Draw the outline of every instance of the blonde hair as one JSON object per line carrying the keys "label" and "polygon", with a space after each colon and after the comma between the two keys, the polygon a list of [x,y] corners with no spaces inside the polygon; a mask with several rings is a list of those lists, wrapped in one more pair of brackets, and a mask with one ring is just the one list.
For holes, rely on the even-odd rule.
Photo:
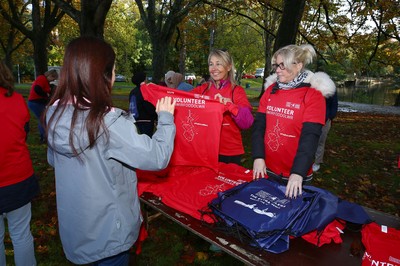
{"label": "blonde hair", "polygon": [[235,76],[235,69],[233,59],[231,55],[230,55],[228,51],[219,49],[215,49],[211,51],[208,58],[208,63],[210,63],[212,55],[220,59],[222,63],[223,66],[226,67],[231,66],[231,68],[229,72],[228,73],[228,78],[232,85],[236,85]]}
{"label": "blonde hair", "polygon": [[291,72],[293,68],[293,64],[300,63],[304,64],[301,70],[302,72],[308,64],[312,63],[313,59],[316,55],[315,49],[311,45],[307,44],[300,45],[288,45],[277,50],[274,54],[271,60],[271,64],[277,64],[276,59],[279,54],[282,57],[284,65],[286,69]]}

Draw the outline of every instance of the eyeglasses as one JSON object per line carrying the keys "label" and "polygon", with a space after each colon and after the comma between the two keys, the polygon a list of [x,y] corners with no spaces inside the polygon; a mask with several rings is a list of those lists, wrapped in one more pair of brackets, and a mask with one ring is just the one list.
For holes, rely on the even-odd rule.
{"label": "eyeglasses", "polygon": [[278,67],[282,70],[285,70],[286,69],[283,63],[278,63],[280,64],[272,64],[272,69],[275,71]]}
{"label": "eyeglasses", "polygon": [[[286,68],[283,62],[282,62],[278,64],[274,64],[270,65],[272,66],[272,71],[275,72],[278,67],[282,70],[285,70]],[[296,63],[291,63],[294,64],[298,64]]]}

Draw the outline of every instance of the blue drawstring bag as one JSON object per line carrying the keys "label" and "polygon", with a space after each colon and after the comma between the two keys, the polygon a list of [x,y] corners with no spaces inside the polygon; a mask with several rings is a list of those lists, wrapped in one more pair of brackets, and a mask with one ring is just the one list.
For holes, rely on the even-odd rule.
{"label": "blue drawstring bag", "polygon": [[304,214],[304,216],[297,220],[294,224],[291,231],[291,235],[297,237],[305,234],[315,230],[321,231],[331,222],[336,218],[337,211],[338,205],[338,197],[326,190],[319,188],[311,186],[303,186],[303,192],[318,194],[318,197],[315,197],[315,201],[313,202],[312,207],[308,208]]}
{"label": "blue drawstring bag", "polygon": [[238,237],[241,241],[273,253],[280,253],[289,249],[289,236],[297,237],[315,230],[322,230],[335,219],[339,218],[353,223],[364,224],[372,221],[360,205],[340,200],[327,190],[311,186],[304,186],[302,195],[294,199],[290,199],[285,196],[286,187],[267,179],[259,179],[250,182],[244,183],[223,192],[218,193],[218,197],[211,201],[208,207],[212,214],[216,228]]}
{"label": "blue drawstring bag", "polygon": [[306,224],[305,222],[300,222],[301,219],[307,219],[310,208],[318,202],[319,194],[312,191],[304,191],[303,194],[295,199],[290,199],[285,196],[285,187],[274,182],[264,179],[259,179],[254,181],[242,184],[226,191],[219,193],[217,198],[212,201],[209,206],[216,218],[218,225],[224,224],[232,229],[242,239],[247,239],[251,245],[256,246],[274,253],[280,253],[287,250],[289,246],[289,238],[294,226],[296,230],[302,230],[296,227]]}

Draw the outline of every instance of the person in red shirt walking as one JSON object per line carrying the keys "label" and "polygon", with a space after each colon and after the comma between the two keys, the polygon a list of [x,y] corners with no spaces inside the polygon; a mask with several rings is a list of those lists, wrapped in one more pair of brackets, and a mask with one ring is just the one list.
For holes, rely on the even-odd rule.
{"label": "person in red shirt walking", "polygon": [[321,72],[314,73],[304,68],[310,63],[316,54],[314,48],[310,45],[288,45],[276,51],[272,58],[272,67],[275,73],[266,79],[265,92],[260,100],[259,106],[255,119],[252,136],[253,178],[267,177],[273,180],[286,185],[286,196],[292,198],[302,194],[302,188],[303,182],[312,180],[312,166],[322,127],[325,123],[325,115],[326,109],[325,98],[334,95],[336,89],[335,85],[328,75]]}
{"label": "person in red shirt walking", "polygon": [[26,140],[29,129],[29,125],[30,115],[25,101],[22,96],[14,91],[14,80],[11,72],[5,64],[0,61],[0,123],[2,126],[0,133],[0,265],[7,265],[6,261],[4,244],[5,228],[4,220],[7,219],[8,229],[12,241],[14,252],[14,259],[15,265],[36,265],[36,261],[34,251],[34,240],[32,236],[30,228],[31,214],[31,201],[39,191],[39,186],[37,178],[35,175]]}
{"label": "person in red shirt walking", "polygon": [[46,107],[50,97],[51,92],[51,88],[50,83],[58,78],[58,74],[56,70],[52,69],[44,73],[44,75],[39,75],[33,83],[30,92],[28,99],[28,106],[38,120],[38,127],[40,135],[40,143],[46,143],[45,135],[45,131],[41,122],[41,116]]}
{"label": "person in red shirt walking", "polygon": [[254,118],[251,112],[252,108],[248,100],[245,90],[241,86],[237,85],[234,77],[235,69],[233,59],[227,50],[214,49],[209,55],[208,60],[210,77],[208,81],[192,90],[193,93],[209,96],[210,98],[217,99],[227,107],[224,113],[220,138],[219,157],[219,162],[230,163],[235,163],[241,166],[241,157],[244,153],[244,149],[242,141],[241,131],[250,128],[253,123]]}

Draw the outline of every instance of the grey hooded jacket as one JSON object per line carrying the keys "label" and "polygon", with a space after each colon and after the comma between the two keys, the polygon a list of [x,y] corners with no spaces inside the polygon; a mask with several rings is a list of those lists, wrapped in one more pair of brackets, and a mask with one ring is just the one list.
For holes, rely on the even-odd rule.
{"label": "grey hooded jacket", "polygon": [[[142,220],[137,190],[137,178],[135,168],[146,170],[160,170],[167,166],[172,153],[175,134],[175,128],[173,115],[167,112],[159,112],[157,131],[151,139],[146,135],[139,135],[134,124],[135,120],[129,116],[123,111],[115,108],[105,115],[104,119],[109,135],[108,141],[105,133],[101,132],[94,147],[90,149],[86,130],[83,124],[88,112],[81,112],[74,130],[74,142],[80,157],[75,156],[69,144],[69,134],[73,108],[71,104],[62,115],[58,123],[52,124],[48,133],[48,162],[55,170],[58,218],[60,235],[64,251],[68,260],[77,264],[85,264],[118,254],[127,250],[134,244],[137,239]],[[54,112],[55,106],[50,106],[46,115],[47,121]]]}

